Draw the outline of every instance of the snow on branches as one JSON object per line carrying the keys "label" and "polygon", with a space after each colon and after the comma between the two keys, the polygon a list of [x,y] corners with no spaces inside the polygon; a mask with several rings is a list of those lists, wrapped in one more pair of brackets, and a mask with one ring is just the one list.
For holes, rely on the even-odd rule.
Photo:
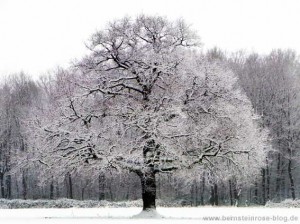
{"label": "snow on branches", "polygon": [[81,167],[96,167],[102,169],[126,170],[137,173],[152,192],[156,184],[148,180],[155,179],[155,174],[175,171],[184,174],[185,178],[192,177],[194,172],[208,172],[221,179],[225,179],[235,175],[248,176],[255,174],[264,163],[266,155],[266,134],[255,122],[255,118],[250,101],[238,88],[235,75],[223,65],[209,61],[195,50],[199,44],[197,37],[182,20],[173,23],[162,17],[139,16],[134,20],[127,18],[110,23],[107,28],[94,34],[89,43],[90,55],[77,63],[76,68],[65,72],[57,82],[54,99],[41,117],[43,123],[35,130],[41,134],[39,151],[45,164],[77,169]]}

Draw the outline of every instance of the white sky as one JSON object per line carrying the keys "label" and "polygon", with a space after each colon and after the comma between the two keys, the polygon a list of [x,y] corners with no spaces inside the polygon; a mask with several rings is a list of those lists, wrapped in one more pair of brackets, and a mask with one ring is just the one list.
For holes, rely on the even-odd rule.
{"label": "white sky", "polygon": [[167,16],[170,19],[183,18],[192,25],[193,29],[197,30],[206,48],[217,46],[228,51],[243,49],[265,53],[275,48],[292,48],[300,52],[300,0],[146,0],[22,0],[0,0],[0,76],[23,71],[35,77],[48,71],[58,65],[66,67],[74,58],[80,58],[87,52],[84,43],[93,32],[104,27],[108,21],[128,15],[133,17],[141,13]]}

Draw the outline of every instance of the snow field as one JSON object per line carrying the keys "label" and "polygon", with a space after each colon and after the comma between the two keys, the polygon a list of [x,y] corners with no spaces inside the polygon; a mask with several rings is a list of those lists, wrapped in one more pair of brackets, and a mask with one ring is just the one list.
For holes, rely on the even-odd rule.
{"label": "snow field", "polygon": [[[0,223],[6,224],[17,223],[36,224],[44,223],[55,224],[74,223],[79,224],[102,223],[121,223],[127,224],[144,223],[157,223],[172,224],[187,223],[191,224],[196,223],[240,223],[260,223],[300,223],[299,209],[293,208],[286,208],[282,209],[276,208],[243,208],[221,207],[215,208],[211,207],[185,208],[157,208],[158,213],[165,217],[161,219],[147,219],[142,217],[142,219],[134,219],[133,216],[139,214],[142,208],[134,207],[129,208],[87,208],[47,209],[0,209]],[[248,219],[248,221],[238,221],[234,219],[243,219],[241,218]],[[268,221],[264,221],[266,217],[270,217]],[[256,221],[249,221],[249,219],[256,219]],[[221,220],[214,220],[218,218]]]}

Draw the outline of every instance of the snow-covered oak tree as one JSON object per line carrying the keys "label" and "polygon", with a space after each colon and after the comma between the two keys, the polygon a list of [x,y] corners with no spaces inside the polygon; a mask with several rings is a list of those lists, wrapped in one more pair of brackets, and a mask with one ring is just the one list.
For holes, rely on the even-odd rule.
{"label": "snow-covered oak tree", "polygon": [[156,189],[156,174],[175,172],[191,178],[195,172],[200,173],[205,171],[222,178],[232,175],[253,176],[264,163],[266,154],[266,133],[261,131],[255,121],[250,102],[236,85],[236,78],[233,73],[223,66],[209,62],[197,52],[198,38],[182,20],[171,22],[160,16],[151,17],[142,15],[134,20],[127,18],[110,23],[107,28],[94,34],[88,44],[91,54],[79,62],[74,70],[66,72],[58,82],[56,92],[57,98],[37,116],[34,130],[37,150],[41,156],[40,161],[50,166],[65,167],[69,169],[106,169],[125,170],[136,173],[140,177],[142,189],[143,210],[155,209]]}

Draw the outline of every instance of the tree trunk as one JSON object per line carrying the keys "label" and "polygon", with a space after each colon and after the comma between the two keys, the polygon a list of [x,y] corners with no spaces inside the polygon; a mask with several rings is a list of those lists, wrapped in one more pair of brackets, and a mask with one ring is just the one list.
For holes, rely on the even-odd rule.
{"label": "tree trunk", "polygon": [[267,201],[271,200],[270,199],[270,172],[269,163],[267,159],[267,163],[266,172],[267,178],[266,193],[267,194],[266,197]]}
{"label": "tree trunk", "polygon": [[11,183],[12,179],[11,181],[11,174],[9,174],[9,172],[11,168],[11,163],[10,158],[11,160],[10,155],[11,157],[10,149],[9,149],[7,158],[6,159],[6,173],[7,171],[6,178],[6,197],[7,199],[11,199],[12,192],[11,185],[12,187]]}
{"label": "tree trunk", "polygon": [[217,184],[214,184],[214,205],[218,206],[219,204],[218,188]]}
{"label": "tree trunk", "polygon": [[4,178],[4,174],[2,173],[0,173],[0,183],[1,193],[1,197],[4,198],[5,197],[5,193]]}
{"label": "tree trunk", "polygon": [[11,176],[9,173],[6,177],[6,189],[7,187],[6,197],[7,199],[11,199]]}
{"label": "tree trunk", "polygon": [[139,175],[141,180],[142,192],[143,207],[143,211],[148,210],[155,210],[156,208],[156,181],[155,174],[153,171],[149,171]]}
{"label": "tree trunk", "polygon": [[296,198],[295,191],[295,186],[293,177],[292,172],[292,161],[293,160],[289,159],[288,164],[288,171],[290,182],[290,187],[293,200],[297,199]]}
{"label": "tree trunk", "polygon": [[215,195],[214,186],[211,186],[211,190],[210,194],[211,192],[210,201],[211,205],[214,206],[215,204],[214,205],[215,201]]}
{"label": "tree trunk", "polygon": [[84,198],[85,187],[82,187],[81,190],[81,199],[83,202]]}
{"label": "tree trunk", "polygon": [[203,176],[202,179],[202,188],[201,192],[200,201],[201,205],[204,205],[204,201],[205,187],[205,176]]}
{"label": "tree trunk", "polygon": [[232,188],[232,184],[230,179],[229,181],[229,191],[230,201],[230,205],[233,206],[234,204],[233,199]]}
{"label": "tree trunk", "polygon": [[280,188],[281,178],[281,157],[280,153],[278,153],[277,162],[276,180],[276,191],[277,199],[280,200],[281,198]]}
{"label": "tree trunk", "polygon": [[68,197],[71,199],[73,199],[73,187],[72,178],[70,173],[67,173],[67,179],[68,177],[67,185],[68,193]]}
{"label": "tree trunk", "polygon": [[27,187],[26,176],[26,172],[27,171],[23,170],[22,177],[22,191],[23,199],[26,200],[27,198]]}
{"label": "tree trunk", "polygon": [[108,183],[109,189],[108,187],[109,191],[110,199],[112,201],[114,201],[115,197],[114,195],[113,184],[113,179],[111,178],[109,178],[109,183],[108,181],[109,185]]}
{"label": "tree trunk", "polygon": [[99,191],[98,195],[99,193],[98,197],[99,201],[104,200],[105,198],[105,178],[104,174],[99,174],[98,179],[98,187]]}
{"label": "tree trunk", "polygon": [[258,185],[257,181],[255,181],[254,186],[255,186],[254,195],[254,200],[255,204],[259,204],[258,193]]}
{"label": "tree trunk", "polygon": [[262,205],[265,205],[266,203],[266,171],[263,167],[262,172]]}
{"label": "tree trunk", "polygon": [[51,178],[50,187],[50,199],[54,199],[54,186],[53,177]]}
{"label": "tree trunk", "polygon": [[198,201],[198,183],[196,180],[195,185],[195,204],[197,207],[199,202]]}

